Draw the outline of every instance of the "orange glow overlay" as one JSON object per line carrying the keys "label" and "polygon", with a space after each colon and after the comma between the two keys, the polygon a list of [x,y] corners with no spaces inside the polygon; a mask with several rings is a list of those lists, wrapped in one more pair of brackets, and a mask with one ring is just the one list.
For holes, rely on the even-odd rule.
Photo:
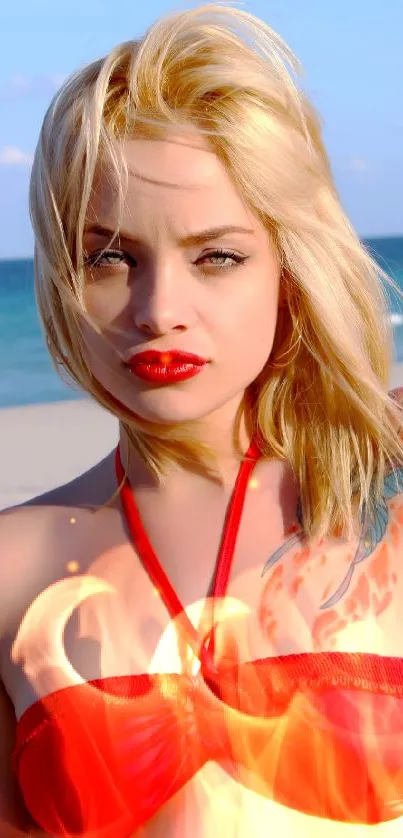
{"label": "orange glow overlay", "polygon": [[[138,596],[139,623],[159,626],[152,656],[136,632],[131,610],[121,605],[134,558],[125,548],[112,550],[93,563],[91,572],[60,580],[43,591],[27,610],[12,649],[13,662],[22,667],[43,708],[43,718],[25,713],[19,730],[15,760],[20,780],[35,775],[35,793],[28,803],[40,825],[54,835],[77,834],[77,825],[85,824],[85,835],[119,838],[129,835],[145,838],[210,838],[213,834],[244,838],[269,833],[292,838],[338,838],[377,835],[386,838],[403,835],[403,689],[379,675],[376,662],[368,663],[364,679],[357,668],[357,650],[384,654],[384,635],[375,618],[362,611],[359,619],[340,625],[334,641],[322,655],[324,631],[304,625],[312,645],[304,641],[301,598],[311,593],[309,566],[315,559],[299,546],[289,560],[306,583],[295,588],[291,607],[292,579],[286,585],[283,564],[273,568],[264,580],[260,609],[252,608],[235,595],[213,602],[203,599],[188,606],[185,613],[203,640],[210,632],[212,619],[216,628],[214,658],[218,674],[210,673],[184,634],[182,616],[170,621],[157,589],[150,585],[147,596]],[[66,629],[72,615],[80,613],[79,638],[92,637],[99,645],[103,684],[85,678],[66,653]],[[260,633],[283,615],[283,629],[301,640],[300,653],[269,656],[268,647],[278,628],[272,628],[266,637],[266,656],[255,652],[256,610],[261,619]],[[236,590],[246,592],[253,584],[255,569],[245,571]],[[55,788],[54,761],[58,761],[57,781],[75,790],[71,800]],[[316,557],[323,576],[323,596],[327,595],[325,571],[331,561],[322,562],[323,548]],[[344,571],[347,561],[338,547],[332,557]],[[80,570],[77,561],[67,563],[69,574]],[[45,788],[50,800],[49,813],[41,798]],[[362,584],[357,577],[349,597]],[[371,686],[371,677],[380,685],[375,691]]]}
{"label": "orange glow overlay", "polygon": [[69,573],[77,573],[79,569],[79,563],[76,561],[72,561],[68,562],[66,567]]}

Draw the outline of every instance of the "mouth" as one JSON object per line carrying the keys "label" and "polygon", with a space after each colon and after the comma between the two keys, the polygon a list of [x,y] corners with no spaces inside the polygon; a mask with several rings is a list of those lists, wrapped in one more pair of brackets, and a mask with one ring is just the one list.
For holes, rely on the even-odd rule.
{"label": "mouth", "polygon": [[132,374],[145,381],[168,384],[186,380],[199,374],[208,363],[207,359],[201,357],[191,353],[167,350],[163,352],[151,351],[151,350],[135,354],[125,363]]}

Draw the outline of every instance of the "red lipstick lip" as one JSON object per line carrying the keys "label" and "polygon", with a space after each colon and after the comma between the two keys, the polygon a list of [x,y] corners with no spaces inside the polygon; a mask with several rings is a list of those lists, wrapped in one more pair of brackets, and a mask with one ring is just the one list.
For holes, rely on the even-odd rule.
{"label": "red lipstick lip", "polygon": [[208,362],[207,360],[191,353],[167,350],[163,352],[150,350],[135,354],[126,363],[133,375],[145,381],[154,383],[165,384],[170,384],[186,380],[199,374],[204,367]]}
{"label": "red lipstick lip", "polygon": [[202,366],[207,363],[207,359],[203,358],[192,353],[173,350],[158,351],[150,350],[133,354],[126,363],[130,367],[136,366],[140,364],[174,365],[185,364],[189,364]]}

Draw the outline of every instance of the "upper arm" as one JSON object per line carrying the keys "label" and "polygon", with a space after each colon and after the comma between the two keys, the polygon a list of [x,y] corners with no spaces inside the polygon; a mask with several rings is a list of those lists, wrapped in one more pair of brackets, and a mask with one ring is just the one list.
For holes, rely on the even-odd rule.
{"label": "upper arm", "polygon": [[[0,642],[7,634],[11,619],[20,606],[24,596],[24,567],[26,576],[27,562],[29,557],[28,540],[29,532],[32,532],[32,520],[28,521],[23,510],[17,509],[0,513]],[[15,744],[16,730],[17,724],[13,704],[1,680],[0,682],[0,838],[21,838],[28,835],[40,838],[46,834],[34,825],[24,804],[12,763],[12,755]]]}
{"label": "upper arm", "polygon": [[[25,811],[12,765],[12,752],[14,747],[16,730],[16,719],[12,703],[1,680],[0,681],[0,835],[14,836],[13,828],[16,836],[26,834],[23,830],[26,820]],[[11,577],[12,560],[15,548],[18,544],[16,537],[16,513],[9,513],[5,511],[0,516],[0,642],[7,630],[10,600],[13,596],[13,581]]]}
{"label": "upper arm", "polygon": [[1,681],[0,684],[0,809],[0,835],[9,838],[17,838],[28,834],[35,835],[35,832],[29,832],[30,819],[26,811],[12,766],[12,753],[15,741],[16,721],[12,704]]}
{"label": "upper arm", "polygon": [[17,507],[0,512],[0,641],[21,618],[35,595],[45,573],[47,534],[49,527],[49,520],[45,509]]}

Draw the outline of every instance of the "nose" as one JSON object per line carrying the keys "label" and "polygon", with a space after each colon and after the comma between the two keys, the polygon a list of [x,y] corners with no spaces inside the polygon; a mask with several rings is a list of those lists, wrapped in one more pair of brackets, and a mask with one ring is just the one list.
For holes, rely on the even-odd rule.
{"label": "nose", "polygon": [[157,265],[150,269],[140,280],[141,286],[137,286],[133,296],[133,317],[136,329],[148,334],[159,335],[167,334],[173,331],[186,331],[191,324],[192,317],[189,296],[189,277],[183,277],[183,270],[171,263],[166,262]]}

